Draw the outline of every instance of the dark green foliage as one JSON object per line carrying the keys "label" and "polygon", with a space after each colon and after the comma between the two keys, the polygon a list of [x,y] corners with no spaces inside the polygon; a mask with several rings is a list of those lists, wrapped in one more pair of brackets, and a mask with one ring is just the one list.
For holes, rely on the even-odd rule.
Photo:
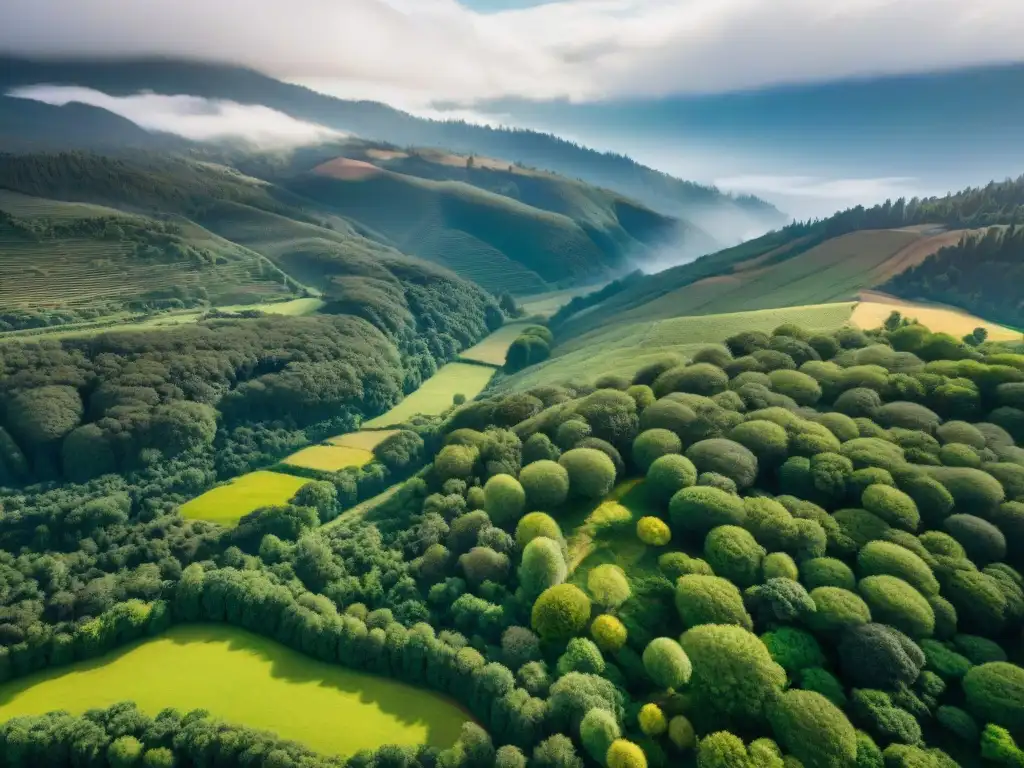
{"label": "dark green foliage", "polygon": [[700,441],[687,448],[686,454],[700,473],[707,472],[714,472],[728,477],[734,481],[738,488],[746,488],[753,484],[757,476],[758,464],[756,456],[744,446],[731,440],[717,438]]}
{"label": "dark green foliage", "polygon": [[504,664],[512,670],[517,670],[529,662],[538,660],[540,656],[540,645],[538,636],[526,627],[512,625],[502,633],[501,644]]}
{"label": "dark green foliage", "polygon": [[805,768],[841,768],[850,764],[857,756],[857,741],[854,727],[840,709],[825,697],[812,691],[790,690],[782,695],[775,704],[768,709],[768,715],[774,733],[782,746],[802,763]]}
{"label": "dark green foliage", "polygon": [[669,370],[683,365],[685,361],[677,355],[671,354],[667,354],[650,363],[638,369],[634,375],[632,380],[634,385],[652,385],[659,376]]}
{"label": "dark green foliage", "polygon": [[560,424],[555,431],[555,435],[554,440],[559,449],[563,451],[567,451],[577,446],[580,441],[592,434],[592,430],[589,424],[585,420],[576,418],[572,418]]}
{"label": "dark green foliage", "polygon": [[716,366],[708,363],[697,363],[691,365],[677,367],[669,370],[660,375],[652,385],[655,395],[660,398],[672,392],[685,392],[702,395],[710,396],[726,390],[728,383],[728,377],[726,373]]}
{"label": "dark green foliage", "polygon": [[621,722],[624,714],[622,693],[604,678],[591,674],[572,672],[562,677],[551,686],[548,701],[549,722],[552,728],[564,732],[578,733],[582,721],[585,715],[594,708],[603,709],[611,713],[617,722]]}
{"label": "dark green foliage", "polygon": [[788,437],[784,428],[774,422],[763,420],[751,420],[737,426],[729,433],[729,439],[744,446],[754,454],[761,466],[775,466],[782,463],[787,458],[788,444]]}
{"label": "dark green foliage", "polygon": [[927,668],[947,680],[957,680],[962,678],[973,665],[971,661],[964,656],[951,649],[948,645],[934,639],[926,639],[921,641],[920,646],[925,655]]}
{"label": "dark green foliage", "polygon": [[685,457],[677,454],[668,454],[653,461],[648,470],[645,485],[649,493],[656,499],[663,502],[667,502],[675,496],[677,492],[684,488],[697,484],[697,472],[692,462]]}
{"label": "dark green foliage", "polygon": [[816,611],[816,606],[804,587],[792,579],[778,577],[767,579],[764,583],[748,588],[744,595],[745,602],[759,624],[770,625],[780,622],[794,622],[806,617]]}
{"label": "dark green foliage", "polygon": [[500,527],[512,529],[525,511],[527,497],[523,487],[516,478],[506,474],[498,474],[491,477],[484,486],[485,500],[485,510],[493,523]]}
{"label": "dark green foliage", "polygon": [[801,670],[799,674],[799,685],[801,689],[818,692],[838,707],[844,708],[847,704],[847,698],[841,682],[831,673],[822,668],[810,667]]}
{"label": "dark green foliage", "polygon": [[981,566],[1004,559],[1007,549],[1006,538],[996,526],[981,518],[965,514],[955,514],[943,521],[943,527],[964,549],[968,557],[977,564]]}
{"label": "dark green foliage", "polygon": [[999,661],[1007,661],[1007,654],[996,642],[987,638],[974,635],[958,634],[952,639],[956,649],[974,664],[982,664]]}
{"label": "dark green foliage", "polygon": [[873,540],[885,538],[887,532],[890,528],[887,522],[864,509],[850,508],[837,511],[833,516],[839,527],[839,534],[835,543],[836,548],[844,553],[853,554],[869,542]]}
{"label": "dark green foliage", "polygon": [[725,343],[734,357],[751,354],[758,350],[767,349],[770,344],[770,338],[768,335],[758,331],[745,331],[734,335],[726,339]]}
{"label": "dark green foliage", "polygon": [[680,578],[677,583],[675,593],[675,604],[683,623],[687,628],[703,624],[733,624],[750,629],[753,623],[745,608],[740,592],[732,582],[718,576],[695,574],[690,574]]}
{"label": "dark green foliage", "polygon": [[[873,689],[853,690],[851,697],[852,708],[855,718],[866,728],[877,736],[883,742],[896,742],[900,745],[920,743],[922,738],[921,726],[911,713],[895,705],[887,692]],[[886,765],[891,765],[887,754]]]}
{"label": "dark green foliage", "polygon": [[949,578],[943,593],[955,607],[961,624],[964,628],[986,635],[995,635],[1001,631],[1007,618],[1007,599],[997,580],[986,574],[971,570],[956,570]]}
{"label": "dark green foliage", "polygon": [[791,398],[800,406],[814,406],[822,396],[822,390],[817,381],[807,374],[792,370],[776,370],[771,372],[769,376],[773,391]]}
{"label": "dark green foliage", "polygon": [[810,668],[820,667],[826,662],[821,648],[814,636],[800,629],[792,627],[782,627],[764,634],[761,638],[772,657],[787,673],[792,679],[796,679],[801,671]]}
{"label": "dark green foliage", "polygon": [[576,406],[575,412],[591,426],[593,436],[606,441],[619,449],[628,448],[636,437],[639,429],[639,423],[635,401],[630,395],[615,390],[603,389],[595,392],[582,399]]}
{"label": "dark green foliage", "polygon": [[864,546],[858,554],[857,563],[862,576],[885,574],[898,577],[917,589],[920,593],[926,596],[938,595],[939,584],[929,566],[916,554],[905,548],[889,542],[881,541],[873,541]]}
{"label": "dark green foliage", "polygon": [[891,575],[876,575],[863,578],[858,585],[858,589],[871,611],[872,616],[876,621],[883,622],[915,638],[927,637],[933,634],[935,623],[934,612],[927,600],[920,593],[904,580]]}
{"label": "dark green foliage", "polygon": [[543,459],[525,465],[520,472],[519,481],[525,493],[528,505],[535,509],[556,509],[564,503],[568,496],[570,488],[570,478],[568,472],[561,464],[549,459]]}
{"label": "dark green foliage", "polygon": [[587,673],[601,675],[605,670],[605,662],[598,647],[589,639],[576,637],[569,641],[565,651],[558,659],[557,669],[560,676],[575,672]]}
{"label": "dark green foliage", "polygon": [[926,660],[923,651],[909,638],[897,630],[884,624],[869,623],[847,629],[842,635],[839,646],[839,657],[844,679],[853,687],[874,688],[893,690],[900,684],[910,685],[915,681],[923,668]]}
{"label": "dark green foliage", "polygon": [[841,503],[847,495],[851,482],[851,478],[854,472],[853,463],[846,457],[836,453],[818,453],[811,457],[810,466],[810,479],[819,498],[830,501],[834,504]]}
{"label": "dark green foliage", "polygon": [[985,464],[984,470],[999,481],[1004,488],[1006,498],[1011,501],[1024,501],[1024,466],[1012,463],[1000,462]]}
{"label": "dark green foliage", "polygon": [[607,455],[593,448],[579,448],[568,451],[561,456],[559,463],[568,472],[570,484],[570,493],[574,496],[590,499],[600,499],[608,494],[615,482],[616,472],[613,462]]}
{"label": "dark green foliage", "polygon": [[564,582],[568,572],[561,546],[554,540],[541,535],[530,540],[524,547],[518,576],[521,589],[527,598],[533,600],[546,590]]}
{"label": "dark green foliage", "polygon": [[746,515],[743,501],[737,496],[716,488],[701,486],[693,486],[681,490],[672,497],[669,507],[669,513],[673,528],[701,541],[713,528],[722,525],[742,525]]}
{"label": "dark green foliage", "polygon": [[847,490],[850,497],[859,499],[865,490],[872,485],[886,485],[897,488],[897,484],[890,471],[877,467],[867,467],[862,469],[855,470],[849,477]]}
{"label": "dark green foliage", "polygon": [[736,484],[732,479],[720,474],[712,472],[704,472],[699,475],[697,479],[697,485],[715,488],[723,491],[732,495],[738,494],[738,490]]}
{"label": "dark green foliage", "polygon": [[654,461],[665,455],[680,454],[682,447],[681,441],[675,433],[665,429],[655,428],[657,429],[646,430],[637,437],[632,446],[632,458],[638,469],[646,474]]}
{"label": "dark green foliage", "polygon": [[915,503],[922,519],[927,525],[934,526],[939,525],[953,511],[955,504],[954,497],[945,486],[935,479],[925,474],[915,471],[898,471],[896,477],[897,487],[911,498]]}
{"label": "dark green foliage", "polygon": [[873,485],[866,488],[861,497],[861,503],[864,508],[890,525],[910,531],[916,531],[920,523],[920,515],[916,505],[910,496],[890,486],[884,485]]}
{"label": "dark green foliage", "polygon": [[865,417],[872,418],[875,412],[882,404],[881,398],[877,391],[864,387],[854,387],[842,393],[836,400],[833,407],[838,412],[851,417]]}
{"label": "dark green foliage", "polygon": [[674,584],[679,577],[690,574],[707,575],[714,575],[712,568],[707,562],[701,559],[692,557],[682,552],[669,552],[658,557],[658,567],[668,580]]}
{"label": "dark green foliage", "polygon": [[748,531],[737,526],[721,525],[711,530],[705,539],[704,550],[704,558],[712,568],[716,574],[727,579],[742,588],[750,586],[759,581],[761,577],[761,564],[766,551]]}
{"label": "dark green foliage", "polygon": [[874,420],[882,426],[887,428],[896,427],[913,430],[920,430],[932,434],[941,422],[941,418],[935,413],[926,407],[917,403],[896,401],[884,404],[876,409],[873,414]]}
{"label": "dark green foliage", "polygon": [[1000,482],[987,473],[977,469],[953,467],[929,467],[924,469],[948,490],[954,499],[956,510],[968,514],[984,515],[999,505],[1006,497]]}
{"label": "dark green foliage", "polygon": [[866,624],[871,621],[871,613],[866,603],[854,592],[839,587],[821,586],[810,591],[810,596],[817,610],[805,617],[807,624],[817,632],[830,633],[838,633],[844,630]]}
{"label": "dark green foliage", "polygon": [[821,557],[802,562],[800,569],[800,580],[808,589],[812,590],[818,587],[835,587],[852,591],[856,585],[856,579],[850,567],[840,560],[829,557]]}
{"label": "dark green foliage", "polygon": [[939,459],[944,466],[979,468],[981,467],[982,461],[976,450],[966,444],[958,443],[948,443],[943,445],[939,452]]}
{"label": "dark green foliage", "polygon": [[973,667],[963,678],[963,688],[966,698],[968,710],[981,722],[998,724],[1018,733],[1024,726],[1024,669],[1006,662],[991,662]]}
{"label": "dark green foliage", "polygon": [[867,467],[877,467],[891,471],[901,468],[905,462],[903,450],[899,446],[881,439],[872,437],[866,438],[862,437],[847,442],[843,444],[840,451],[843,455],[852,460],[856,469],[861,469]]}

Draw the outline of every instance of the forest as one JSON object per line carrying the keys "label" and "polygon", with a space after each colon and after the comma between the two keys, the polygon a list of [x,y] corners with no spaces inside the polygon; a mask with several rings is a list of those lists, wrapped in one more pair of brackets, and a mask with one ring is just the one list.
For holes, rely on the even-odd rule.
{"label": "forest", "polygon": [[[1024,626],[1024,447],[1024,346],[986,342],[969,344],[896,317],[883,330],[813,333],[789,324],[768,333],[741,332],[686,359],[667,355],[629,377],[601,376],[591,384],[551,384],[468,402],[383,444],[380,458],[398,466],[422,450],[428,463],[373,515],[318,527],[336,515],[344,482],[312,481],[287,504],[257,510],[232,528],[180,518],[181,483],[194,474],[186,452],[123,476],[106,475],[79,486],[38,486],[4,496],[0,528],[0,676],[9,679],[83,660],[180,623],[219,622],[254,631],[312,657],[395,678],[452,696],[476,718],[449,749],[384,747],[343,758],[316,755],[298,745],[197,712],[141,713],[128,703],[74,717],[65,713],[14,718],[0,727],[0,752],[6,765],[287,766],[538,768],[660,768],[674,763],[709,768],[941,768],[1022,764],[1024,680],[1018,639]],[[25,384],[74,389],[75,377],[109,373],[118,388],[135,388],[162,361],[172,374],[153,389],[172,394],[208,377],[213,391],[168,399],[205,412],[184,435],[221,440],[211,406],[227,424],[277,412],[262,393],[290,383],[283,370],[256,377],[257,359],[274,360],[273,331],[265,320],[224,325],[224,356],[255,367],[229,394],[216,395],[234,373],[212,350],[176,358],[151,337],[131,370],[117,370],[118,357],[81,344],[24,352]],[[350,318],[288,319],[282,331],[308,358],[350,326],[380,333]],[[318,397],[288,412],[322,416]],[[191,345],[209,331],[192,329]]]}

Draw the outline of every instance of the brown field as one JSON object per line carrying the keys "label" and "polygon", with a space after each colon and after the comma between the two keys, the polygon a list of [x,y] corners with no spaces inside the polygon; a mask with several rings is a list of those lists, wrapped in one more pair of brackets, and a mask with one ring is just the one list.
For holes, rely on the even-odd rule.
{"label": "brown field", "polygon": [[383,173],[382,169],[368,162],[342,157],[320,164],[313,169],[313,173],[342,180],[351,181],[363,180]]}
{"label": "brown field", "polygon": [[394,429],[385,429],[372,431],[361,431],[333,437],[326,441],[332,445],[373,452],[378,445],[399,431]]}
{"label": "brown field", "polygon": [[856,306],[851,319],[853,323],[864,329],[878,328],[893,310],[901,312],[904,316],[918,321],[933,331],[948,333],[958,337],[965,335],[978,327],[984,327],[989,331],[989,339],[996,341],[1020,340],[1021,333],[984,320],[961,309],[944,305],[910,301],[879,292],[871,291],[861,291],[861,302]]}
{"label": "brown field", "polygon": [[[942,248],[957,245],[963,236],[976,232],[969,230],[954,230],[930,236],[912,242],[879,267],[872,276],[876,285],[880,284],[897,275],[919,264]],[[896,232],[911,231],[911,229],[895,230]],[[918,233],[924,230],[915,229]]]}

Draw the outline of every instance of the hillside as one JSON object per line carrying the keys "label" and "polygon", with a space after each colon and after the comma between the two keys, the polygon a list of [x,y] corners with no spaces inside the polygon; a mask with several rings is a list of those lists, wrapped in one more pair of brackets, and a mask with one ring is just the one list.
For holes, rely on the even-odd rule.
{"label": "hillside", "polygon": [[129,95],[148,90],[162,94],[185,94],[267,106],[296,117],[367,138],[399,145],[440,147],[462,154],[501,158],[508,162],[541,168],[597,186],[611,188],[664,214],[698,224],[711,213],[718,221],[731,222],[711,235],[726,243],[734,239],[734,231],[766,230],[784,223],[786,217],[764,201],[750,197],[732,197],[715,189],[677,179],[619,155],[597,152],[550,135],[536,132],[421,119],[379,103],[340,100],[242,68],[193,62],[158,60],[102,61],[33,61],[7,59],[0,62],[0,92],[13,87],[43,83],[87,86],[115,95]]}

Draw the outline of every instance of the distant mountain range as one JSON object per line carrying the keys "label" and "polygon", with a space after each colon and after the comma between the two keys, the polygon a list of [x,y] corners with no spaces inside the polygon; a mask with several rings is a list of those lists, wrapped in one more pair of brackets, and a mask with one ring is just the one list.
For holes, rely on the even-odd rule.
{"label": "distant mountain range", "polygon": [[[44,84],[85,86],[112,95],[125,96],[147,91],[167,95],[189,95],[269,107],[294,117],[366,138],[402,146],[439,147],[463,154],[483,155],[550,171],[594,185],[612,189],[663,214],[682,219],[711,234],[718,244],[730,246],[751,232],[763,232],[785,223],[789,218],[771,205],[755,197],[727,195],[712,187],[684,181],[638,163],[625,156],[598,152],[545,133],[418,118],[377,102],[341,100],[240,67],[168,60],[69,61],[0,59],[0,94],[17,87]],[[0,104],[0,138],[8,147],[31,139],[37,147],[57,143],[76,146],[144,145],[148,139],[124,121],[100,110],[90,112],[45,106],[5,97]],[[165,149],[169,137],[153,137]]]}

